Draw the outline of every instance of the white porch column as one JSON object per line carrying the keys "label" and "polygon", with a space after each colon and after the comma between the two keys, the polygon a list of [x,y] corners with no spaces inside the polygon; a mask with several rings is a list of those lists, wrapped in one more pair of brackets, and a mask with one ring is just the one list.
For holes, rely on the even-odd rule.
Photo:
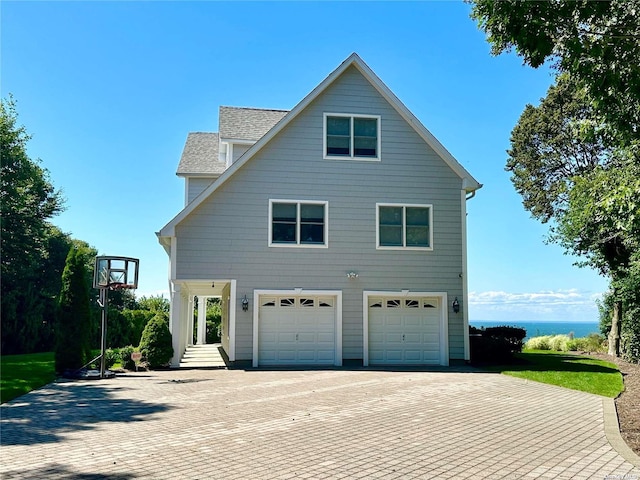
{"label": "white porch column", "polygon": [[187,323],[186,342],[186,346],[190,346],[193,345],[193,340],[194,318],[194,296],[190,294],[188,302],[188,311],[187,316],[188,320]]}
{"label": "white porch column", "polygon": [[183,310],[182,302],[181,287],[180,285],[173,284],[171,293],[170,312],[170,328],[172,335],[172,345],[174,352],[171,362],[171,367],[178,368],[183,353],[182,344],[182,336],[183,328],[181,328],[181,314]]}
{"label": "white porch column", "polygon": [[208,297],[198,296],[198,305],[197,328],[197,344],[202,345],[206,344],[206,310]]}

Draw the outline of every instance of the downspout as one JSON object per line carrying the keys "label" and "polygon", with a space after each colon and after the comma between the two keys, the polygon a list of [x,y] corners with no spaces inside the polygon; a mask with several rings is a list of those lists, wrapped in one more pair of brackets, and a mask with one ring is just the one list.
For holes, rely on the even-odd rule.
{"label": "downspout", "polygon": [[[467,219],[466,202],[475,197],[477,188],[469,192],[463,188],[461,195],[462,199],[461,220],[463,248],[462,253],[462,274],[463,304],[462,308],[463,314],[463,324],[464,356],[464,360],[470,363],[469,317],[468,301],[467,256]],[[481,183],[478,188],[482,187]]]}

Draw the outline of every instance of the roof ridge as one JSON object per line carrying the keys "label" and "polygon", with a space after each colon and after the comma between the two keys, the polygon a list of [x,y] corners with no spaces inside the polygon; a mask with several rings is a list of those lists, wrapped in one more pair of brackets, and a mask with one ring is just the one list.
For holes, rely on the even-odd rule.
{"label": "roof ridge", "polygon": [[288,112],[291,110],[285,109],[269,108],[253,107],[231,106],[225,105],[221,105],[220,108],[224,108],[240,110],[248,110],[269,111],[284,112]]}

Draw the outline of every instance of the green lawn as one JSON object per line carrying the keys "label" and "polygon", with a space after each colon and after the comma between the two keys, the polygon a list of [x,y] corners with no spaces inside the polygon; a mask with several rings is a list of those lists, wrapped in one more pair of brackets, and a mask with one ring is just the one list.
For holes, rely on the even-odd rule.
{"label": "green lawn", "polygon": [[587,392],[613,398],[617,397],[624,388],[622,376],[615,364],[579,355],[553,351],[533,350],[526,350],[517,355],[517,361],[512,364],[488,368],[492,371],[498,371],[504,374],[512,376]]}
{"label": "green lawn", "polygon": [[0,357],[0,402],[3,403],[49,383],[55,379],[54,364],[54,352],[41,353],[18,355],[8,355]]}

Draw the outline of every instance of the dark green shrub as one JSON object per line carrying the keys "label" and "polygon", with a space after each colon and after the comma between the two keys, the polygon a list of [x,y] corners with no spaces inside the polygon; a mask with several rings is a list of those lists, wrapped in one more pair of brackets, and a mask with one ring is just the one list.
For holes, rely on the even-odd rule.
{"label": "dark green shrub", "polygon": [[135,351],[139,350],[130,345],[120,349],[120,356],[119,360],[123,368],[127,370],[135,370],[136,366],[135,363],[131,358],[131,354]]}
{"label": "dark green shrub", "polygon": [[137,346],[140,342],[143,330],[150,319],[154,317],[157,312],[146,310],[124,310],[121,314],[126,318],[128,331],[128,341],[122,345],[132,344]]}
{"label": "dark green shrub", "polygon": [[164,312],[157,312],[155,316],[148,322],[144,329],[139,347],[140,352],[142,353],[143,359],[147,363],[150,368],[160,368],[168,366],[170,361],[173,356],[172,338],[169,328],[168,315]]}
{"label": "dark green shrub", "polygon": [[[107,369],[112,367],[115,363],[120,363],[120,350],[116,348],[114,349],[107,349],[105,352],[105,366]],[[99,359],[97,362],[99,366]]]}
{"label": "dark green shrub", "polygon": [[221,332],[222,312],[220,303],[220,299],[215,298],[209,301],[207,306],[206,317],[206,341],[208,344],[221,342]]}
{"label": "dark green shrub", "polygon": [[470,344],[471,362],[476,364],[487,363],[502,363],[512,360],[514,353],[522,352],[523,340],[526,336],[526,330],[518,327],[503,326],[480,329],[470,326]]}

